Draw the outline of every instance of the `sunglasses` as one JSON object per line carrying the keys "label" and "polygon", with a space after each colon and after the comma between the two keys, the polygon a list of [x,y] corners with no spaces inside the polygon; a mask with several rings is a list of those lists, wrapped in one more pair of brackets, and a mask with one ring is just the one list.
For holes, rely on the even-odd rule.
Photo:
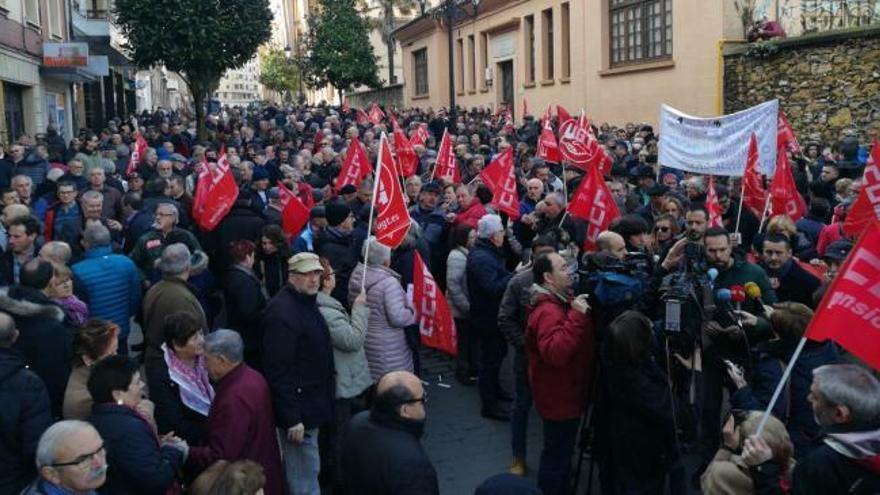
{"label": "sunglasses", "polygon": [[672,229],[669,227],[655,227],[654,230],[656,232],[668,232]]}

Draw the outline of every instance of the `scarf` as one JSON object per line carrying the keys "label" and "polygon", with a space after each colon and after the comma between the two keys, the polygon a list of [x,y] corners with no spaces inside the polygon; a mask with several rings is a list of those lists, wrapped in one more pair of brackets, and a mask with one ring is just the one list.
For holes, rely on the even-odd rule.
{"label": "scarf", "polygon": [[164,343],[161,347],[164,353],[164,358],[167,365],[170,379],[179,386],[181,400],[184,405],[202,415],[207,417],[214,395],[214,390],[210,384],[203,356],[197,356],[194,370],[184,363]]}
{"label": "scarf", "polygon": [[57,303],[64,311],[66,315],[72,322],[78,326],[82,326],[89,318],[89,312],[86,304],[75,296],[71,295],[61,298],[54,298],[53,301]]}

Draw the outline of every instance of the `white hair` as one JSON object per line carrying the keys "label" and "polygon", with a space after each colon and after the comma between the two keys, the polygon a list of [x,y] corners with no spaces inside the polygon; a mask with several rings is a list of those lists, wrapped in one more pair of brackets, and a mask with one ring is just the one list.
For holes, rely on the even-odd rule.
{"label": "white hair", "polygon": [[205,353],[222,356],[234,364],[243,361],[243,356],[244,348],[242,339],[238,332],[227,329],[219,329],[205,336]]}
{"label": "white hair", "polygon": [[391,260],[391,249],[378,241],[374,236],[370,236],[367,240],[364,241],[364,251],[368,254],[367,265],[370,266],[382,266]]}
{"label": "white hair", "polygon": [[93,430],[97,433],[93,426],[87,422],[79,420],[64,420],[55,423],[48,428],[41,436],[38,443],[35,459],[37,469],[48,466],[56,462],[56,455],[60,444],[70,436],[79,431],[85,429],[89,429]]}

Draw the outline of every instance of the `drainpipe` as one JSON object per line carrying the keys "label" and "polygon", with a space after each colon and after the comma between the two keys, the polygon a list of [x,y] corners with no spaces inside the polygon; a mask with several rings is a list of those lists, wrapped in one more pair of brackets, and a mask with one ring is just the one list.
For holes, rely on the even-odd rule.
{"label": "drainpipe", "polygon": [[716,114],[721,116],[724,112],[724,55],[723,51],[726,43],[737,44],[745,43],[748,41],[741,39],[726,39],[722,38],[717,41],[716,46]]}

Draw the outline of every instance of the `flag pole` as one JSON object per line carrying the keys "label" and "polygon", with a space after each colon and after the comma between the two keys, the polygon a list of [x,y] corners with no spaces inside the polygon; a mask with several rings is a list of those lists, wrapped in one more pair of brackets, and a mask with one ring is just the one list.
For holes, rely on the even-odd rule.
{"label": "flag pole", "polygon": [[[370,207],[370,212],[368,220],[368,226],[366,242],[364,244],[363,249],[364,267],[361,286],[361,292],[365,292],[366,276],[370,238],[372,235],[372,225],[373,221],[375,204],[378,188],[379,181],[381,180],[381,173],[383,148],[380,140],[380,147],[374,177],[374,181]],[[383,131],[382,138],[387,139],[387,137]]]}
{"label": "flag pole", "polygon": [[565,160],[560,160],[562,167],[562,175],[563,193],[565,200],[565,205],[567,210],[569,199],[568,201],[567,186],[567,181],[565,177],[566,173]]}
{"label": "flag pole", "polygon": [[743,207],[744,199],[745,177],[743,177],[740,197],[739,199],[739,203],[736,221],[735,230],[736,235],[739,233],[741,216]]}
{"label": "flag pole", "polygon": [[807,341],[807,337],[802,337],[800,341],[788,363],[767,407],[766,408],[760,421],[755,434],[760,437],[776,403],[785,385],[789,378],[793,368]]}
{"label": "flag pole", "polygon": [[771,199],[771,195],[768,191],[768,195],[766,201],[758,231],[760,233],[763,229],[765,222],[767,218],[769,208]]}

